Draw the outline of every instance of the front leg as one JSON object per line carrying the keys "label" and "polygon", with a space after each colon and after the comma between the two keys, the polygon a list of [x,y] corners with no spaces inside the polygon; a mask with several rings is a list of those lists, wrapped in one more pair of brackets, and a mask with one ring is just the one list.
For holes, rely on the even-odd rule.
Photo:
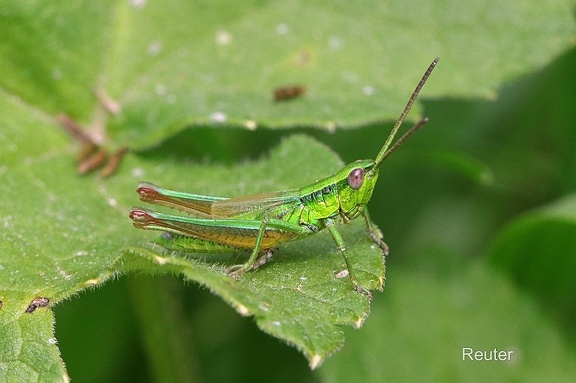
{"label": "front leg", "polygon": [[362,287],[357,280],[351,264],[349,260],[349,256],[347,248],[343,239],[340,234],[336,228],[333,220],[327,219],[325,223],[328,230],[332,236],[335,241],[337,246],[341,253],[344,259],[346,266],[348,270],[348,275],[352,283],[355,290],[364,294],[372,301],[372,295],[369,290]]}
{"label": "front leg", "polygon": [[365,208],[362,213],[365,221],[368,233],[371,239],[380,247],[385,257],[389,254],[389,248],[387,244],[383,240],[383,235],[380,229],[371,221],[367,208]]}

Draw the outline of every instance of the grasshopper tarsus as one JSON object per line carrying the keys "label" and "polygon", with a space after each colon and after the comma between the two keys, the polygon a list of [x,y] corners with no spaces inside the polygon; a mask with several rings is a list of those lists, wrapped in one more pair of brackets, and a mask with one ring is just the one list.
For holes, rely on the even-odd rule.
{"label": "grasshopper tarsus", "polygon": [[367,210],[364,210],[363,215],[369,236],[372,240],[382,251],[384,257],[388,256],[389,252],[389,248],[387,244],[383,240],[383,235],[380,229],[376,225],[372,223]]}
{"label": "grasshopper tarsus", "polygon": [[367,289],[366,289],[361,286],[354,280],[353,282],[353,286],[354,290],[364,295],[371,301],[373,300],[373,296],[371,292]]}
{"label": "grasshopper tarsus", "polygon": [[266,263],[272,258],[275,248],[273,249],[267,249],[263,250],[263,254],[253,262],[247,261],[246,263],[232,266],[226,269],[226,273],[235,279],[239,279],[241,275],[249,271],[257,269]]}
{"label": "grasshopper tarsus", "polygon": [[379,228],[375,227],[372,223],[368,228],[368,233],[373,242],[380,248],[382,252],[384,257],[388,256],[389,252],[389,248],[387,244],[383,241],[383,237],[382,233]]}
{"label": "grasshopper tarsus", "polygon": [[369,232],[369,235],[373,241],[381,250],[384,257],[387,257],[389,254],[389,247],[385,242],[381,240],[378,235],[372,232]]}
{"label": "grasshopper tarsus", "polygon": [[272,258],[274,249],[265,249],[263,255],[257,259],[251,267],[250,270],[254,270],[260,267],[266,263]]}
{"label": "grasshopper tarsus", "polygon": [[226,269],[225,272],[227,274],[231,277],[236,280],[239,280],[240,278],[245,272],[242,268],[243,265],[235,265]]}

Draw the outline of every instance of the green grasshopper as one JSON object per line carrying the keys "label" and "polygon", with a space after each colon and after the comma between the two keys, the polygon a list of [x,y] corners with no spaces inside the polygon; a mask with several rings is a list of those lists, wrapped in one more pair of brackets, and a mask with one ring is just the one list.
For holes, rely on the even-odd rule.
{"label": "green grasshopper", "polygon": [[335,224],[348,222],[360,216],[364,218],[369,236],[381,249],[384,255],[388,255],[388,247],[382,240],[382,234],[370,219],[367,208],[378,177],[379,166],[404,140],[427,122],[426,118],[419,121],[390,148],[394,137],[410,110],[421,89],[439,60],[437,57],[430,65],[421,79],[375,160],[358,160],[345,166],[335,174],[298,189],[265,193],[235,198],[207,196],[168,190],[147,182],[141,182],[136,189],[142,201],[174,208],[190,215],[188,216],[169,215],[139,208],[132,208],[129,213],[135,227],[144,229],[161,230],[167,232],[156,241],[167,249],[201,253],[228,253],[232,250],[242,249],[252,251],[246,263],[231,268],[231,275],[236,276],[262,265],[272,256],[272,250],[283,242],[298,240],[315,234],[324,229],[329,231],[344,259],[349,277],[355,290],[370,295],[368,291],[361,287],[356,278],[349,260],[349,252]]}

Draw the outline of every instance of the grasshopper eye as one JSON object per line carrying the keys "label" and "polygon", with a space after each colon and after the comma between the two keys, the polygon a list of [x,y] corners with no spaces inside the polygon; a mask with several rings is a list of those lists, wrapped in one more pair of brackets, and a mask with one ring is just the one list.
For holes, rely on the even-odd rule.
{"label": "grasshopper eye", "polygon": [[347,182],[350,187],[355,190],[356,190],[360,189],[363,184],[364,180],[364,170],[361,168],[354,168],[349,174],[347,178]]}

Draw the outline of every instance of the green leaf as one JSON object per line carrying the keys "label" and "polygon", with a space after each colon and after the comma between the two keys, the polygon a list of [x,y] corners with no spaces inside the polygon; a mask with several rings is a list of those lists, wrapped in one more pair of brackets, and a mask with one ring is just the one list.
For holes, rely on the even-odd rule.
{"label": "green leaf", "polygon": [[[346,347],[326,362],[320,372],[326,382],[339,382],[360,381],[364,382],[401,381],[438,382],[538,381],[571,382],[576,372],[576,357],[558,329],[541,310],[536,302],[522,294],[505,276],[492,270],[485,260],[462,261],[458,255],[437,252],[416,254],[408,267],[396,264],[387,272],[390,282],[385,291],[373,304],[371,318],[360,332],[348,333]],[[471,348],[475,351],[512,351],[510,361],[485,361],[463,360],[463,347]],[[442,259],[433,263],[443,266],[431,272],[430,268],[418,267],[418,263],[431,256]]]}
{"label": "green leaf", "polygon": [[[339,325],[361,326],[369,312],[368,298],[353,290],[348,279],[339,280],[335,275],[345,267],[340,255],[334,249],[333,239],[323,233],[316,238],[302,243],[281,246],[270,265],[255,272],[246,274],[238,282],[225,275],[221,267],[172,256],[160,255],[156,252],[147,252],[141,249],[129,250],[124,260],[128,266],[125,270],[153,268],[161,265],[162,270],[181,274],[187,278],[209,287],[211,291],[221,296],[242,315],[254,316],[259,327],[266,332],[294,345],[306,355],[312,368],[316,367],[328,356],[340,348],[344,341],[344,334]],[[360,278],[364,285],[381,288],[379,280],[383,279],[382,255],[379,251],[371,248],[370,240],[362,237],[365,233],[362,222],[355,222],[352,233],[346,229],[346,237],[356,255],[352,261],[355,268],[370,276]],[[145,258],[149,265],[144,265],[141,257]]]}
{"label": "green leaf", "polygon": [[[3,181],[0,187],[3,230],[0,236],[0,285],[3,292],[2,325],[7,326],[14,320],[5,313],[17,312],[16,319],[39,315],[25,313],[26,306],[36,297],[47,297],[53,305],[87,287],[101,283],[117,272],[139,271],[179,273],[210,288],[245,315],[253,315],[261,329],[298,347],[314,367],[343,344],[343,332],[338,326],[344,324],[359,327],[368,313],[369,303],[365,296],[354,291],[347,277],[339,279],[334,275],[346,267],[331,237],[326,233],[295,243],[282,246],[268,265],[236,281],[223,273],[223,266],[208,259],[187,259],[178,254],[168,254],[148,243],[158,234],[134,229],[127,215],[130,206],[139,203],[135,189],[138,179],[143,178],[177,189],[209,194],[234,196],[269,190],[295,188],[336,171],[343,163],[326,147],[309,138],[298,136],[287,139],[265,159],[231,167],[151,160],[128,155],[118,175],[110,180],[78,177],[70,171],[71,153],[65,141],[56,127],[28,119],[26,124],[19,126],[7,124],[11,136],[17,129],[27,140],[14,140],[13,145],[30,145],[30,154],[23,149],[14,151],[2,169]],[[341,230],[353,254],[352,261],[362,284],[371,289],[383,287],[383,256],[367,236],[363,222],[354,222]],[[4,98],[1,102],[3,110],[11,110],[14,117],[25,114],[17,120],[26,122],[27,108]],[[53,143],[47,152],[33,149],[42,146],[41,142]],[[46,132],[46,137],[28,133],[40,127]],[[16,360],[18,353],[13,352],[7,360]],[[22,342],[21,338],[15,334],[14,342]]]}
{"label": "green leaf", "polygon": [[572,323],[576,316],[576,292],[574,288],[574,275],[576,275],[576,218],[576,195],[571,194],[545,205],[514,220],[503,229],[493,243],[489,255],[492,262],[507,273],[521,286],[525,288],[539,298],[543,304],[551,309],[562,317],[564,322]]}
{"label": "green leaf", "polygon": [[[169,4],[151,1],[80,1],[75,3],[59,0],[48,3],[11,1],[3,5],[0,26],[0,71],[3,75],[0,84],[6,91],[49,114],[65,111],[85,124],[92,121],[103,124],[93,92],[105,92],[118,102],[122,111],[107,124],[108,135],[115,144],[139,148],[152,145],[187,126],[299,127],[311,126],[329,129],[362,125],[376,121],[396,119],[427,65],[437,56],[441,57],[441,73],[435,73],[423,97],[457,96],[494,97],[502,82],[542,66],[569,46],[575,30],[572,14],[572,2],[567,0],[535,1],[464,3],[452,0],[431,3],[422,1],[374,1],[360,5],[354,2],[286,1],[231,3],[173,1]],[[306,87],[306,95],[290,102],[273,103],[271,94],[275,88],[299,83]]]}
{"label": "green leaf", "polygon": [[[262,327],[296,345],[314,362],[340,346],[343,336],[337,324],[358,324],[369,304],[347,288],[347,280],[332,277],[343,268],[341,257],[325,232],[312,239],[283,246],[269,265],[232,284],[239,292],[224,284],[219,263],[205,263],[206,259],[187,260],[148,245],[154,234],[134,230],[125,214],[136,201],[135,184],[142,178],[176,189],[233,196],[252,192],[301,186],[336,170],[341,164],[328,149],[300,136],[290,139],[273,151],[270,159],[229,167],[194,163],[195,153],[170,153],[171,147],[128,155],[113,180],[81,178],[72,174],[75,152],[53,118],[61,110],[73,116],[107,144],[141,149],[167,138],[187,127],[352,127],[396,118],[427,64],[437,55],[443,58],[425,90],[425,97],[465,96],[490,98],[503,82],[540,67],[568,47],[574,34],[571,1],[463,4],[459,2],[376,2],[361,6],[350,3],[245,2],[239,5],[175,1],[168,4],[149,1],[4,1],[0,7],[0,45],[0,228],[0,380],[67,380],[66,373],[53,338],[51,306],[88,287],[98,285],[118,273],[136,270],[152,273],[174,272],[210,285],[237,309],[255,314]],[[355,252],[353,262],[364,284],[377,288],[383,273],[381,257],[366,237],[360,221],[342,228],[344,238]],[[288,303],[311,313],[292,322],[284,316],[279,328],[273,318],[295,312],[283,306],[257,306],[256,292],[264,288],[266,301],[277,298],[279,285],[287,287]],[[308,90],[301,99],[275,104],[270,100],[274,87],[302,83]],[[459,156],[452,164],[473,179],[482,179],[483,165]],[[95,95],[96,90],[117,100],[122,111],[114,117],[104,115]],[[343,301],[332,302],[318,292],[333,285]],[[218,157],[219,142],[202,137],[195,145],[213,148],[213,156]],[[37,298],[49,298],[49,306],[26,312]],[[296,322],[312,327],[310,334],[297,327],[289,333],[280,331]],[[315,303],[307,306],[295,298],[302,289]],[[270,148],[253,139],[245,152]],[[371,206],[386,205],[375,198]],[[315,322],[329,316],[331,323]],[[392,223],[403,229],[401,218]]]}
{"label": "green leaf", "polygon": [[[53,314],[47,307],[40,307],[31,312],[35,306],[32,302],[37,298],[29,299],[33,292],[27,294],[10,289],[6,289],[7,285],[4,280],[0,280],[0,339],[0,382],[47,382],[64,381],[66,377],[66,372],[60,357],[53,331]],[[2,258],[0,272],[4,274],[11,269]]]}
{"label": "green leaf", "polygon": [[458,173],[464,178],[465,177],[478,184],[483,185],[489,185],[493,183],[494,179],[494,175],[490,168],[473,157],[462,153],[457,153],[442,151],[437,151],[432,155],[430,157],[434,162]]}

